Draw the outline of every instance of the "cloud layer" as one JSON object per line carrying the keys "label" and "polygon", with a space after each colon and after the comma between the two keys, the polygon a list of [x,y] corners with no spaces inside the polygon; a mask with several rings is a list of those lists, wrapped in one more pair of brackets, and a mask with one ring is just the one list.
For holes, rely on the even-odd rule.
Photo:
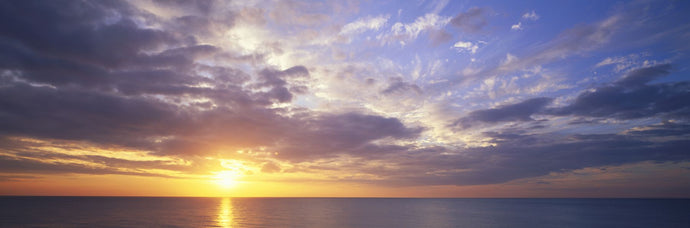
{"label": "cloud layer", "polygon": [[[592,168],[647,164],[676,164],[675,169],[687,169],[690,126],[690,85],[687,78],[687,44],[681,41],[689,29],[661,26],[665,21],[684,19],[683,9],[650,8],[640,3],[624,4],[618,8],[601,3],[601,9],[617,8],[598,19],[572,23],[562,18],[564,24],[539,24],[552,19],[553,13],[540,9],[506,12],[506,7],[490,6],[465,7],[442,3],[428,12],[418,5],[399,4],[389,13],[375,3],[346,4],[335,1],[309,4],[287,1],[276,5],[269,2],[181,1],[82,1],[0,2],[0,173],[0,181],[18,181],[35,176],[55,174],[113,174],[179,178],[203,178],[227,168],[239,169],[246,180],[289,181],[293,180],[346,181],[383,186],[453,185],[458,186],[501,184],[544,178]],[[629,54],[643,48],[656,53]],[[644,19],[631,16],[647,9]],[[645,40],[630,39],[646,33]]]}

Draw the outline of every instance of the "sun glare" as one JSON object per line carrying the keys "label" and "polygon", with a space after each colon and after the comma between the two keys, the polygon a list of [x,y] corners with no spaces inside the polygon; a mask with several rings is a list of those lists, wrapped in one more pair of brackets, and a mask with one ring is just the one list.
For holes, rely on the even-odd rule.
{"label": "sun glare", "polygon": [[229,188],[233,187],[237,184],[236,177],[237,179],[237,175],[235,172],[231,171],[221,171],[217,173],[216,174],[214,180],[218,185],[225,188]]}

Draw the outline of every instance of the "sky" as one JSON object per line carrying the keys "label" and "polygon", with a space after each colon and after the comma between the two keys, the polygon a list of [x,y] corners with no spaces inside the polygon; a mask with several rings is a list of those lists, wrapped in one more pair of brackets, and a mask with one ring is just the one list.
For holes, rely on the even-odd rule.
{"label": "sky", "polygon": [[690,197],[690,70],[690,1],[463,1],[437,0],[393,1],[317,1],[121,0],[69,1],[0,1],[0,195],[41,195],[311,197]]}

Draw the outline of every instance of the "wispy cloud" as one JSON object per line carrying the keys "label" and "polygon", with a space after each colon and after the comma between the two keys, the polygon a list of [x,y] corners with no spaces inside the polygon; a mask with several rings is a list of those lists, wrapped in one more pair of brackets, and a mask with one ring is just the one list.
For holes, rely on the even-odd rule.
{"label": "wispy cloud", "polygon": [[530,12],[528,12],[522,15],[522,17],[523,19],[535,21],[539,19],[540,17],[540,16],[536,14],[534,10]]}
{"label": "wispy cloud", "polygon": [[406,41],[417,39],[418,36],[423,32],[427,32],[441,29],[448,23],[450,19],[445,17],[440,16],[435,14],[427,14],[417,18],[414,22],[406,24],[398,22],[392,25],[389,32],[378,36],[377,38],[381,40],[385,43],[389,43],[395,41],[399,42],[399,44],[404,45]]}
{"label": "wispy cloud", "polygon": [[340,32],[342,34],[352,35],[353,34],[361,33],[368,30],[374,30],[374,31],[378,30],[384,26],[390,17],[391,16],[385,15],[380,15],[376,17],[369,17],[361,18],[353,22],[347,24],[343,26]]}

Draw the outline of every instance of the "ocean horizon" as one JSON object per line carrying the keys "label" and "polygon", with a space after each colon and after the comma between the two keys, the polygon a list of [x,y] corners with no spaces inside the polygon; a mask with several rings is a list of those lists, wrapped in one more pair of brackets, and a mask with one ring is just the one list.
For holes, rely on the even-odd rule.
{"label": "ocean horizon", "polygon": [[654,198],[427,198],[329,197],[149,197],[95,196],[0,196],[0,227],[690,227],[690,217],[686,215],[690,208],[690,199]]}

